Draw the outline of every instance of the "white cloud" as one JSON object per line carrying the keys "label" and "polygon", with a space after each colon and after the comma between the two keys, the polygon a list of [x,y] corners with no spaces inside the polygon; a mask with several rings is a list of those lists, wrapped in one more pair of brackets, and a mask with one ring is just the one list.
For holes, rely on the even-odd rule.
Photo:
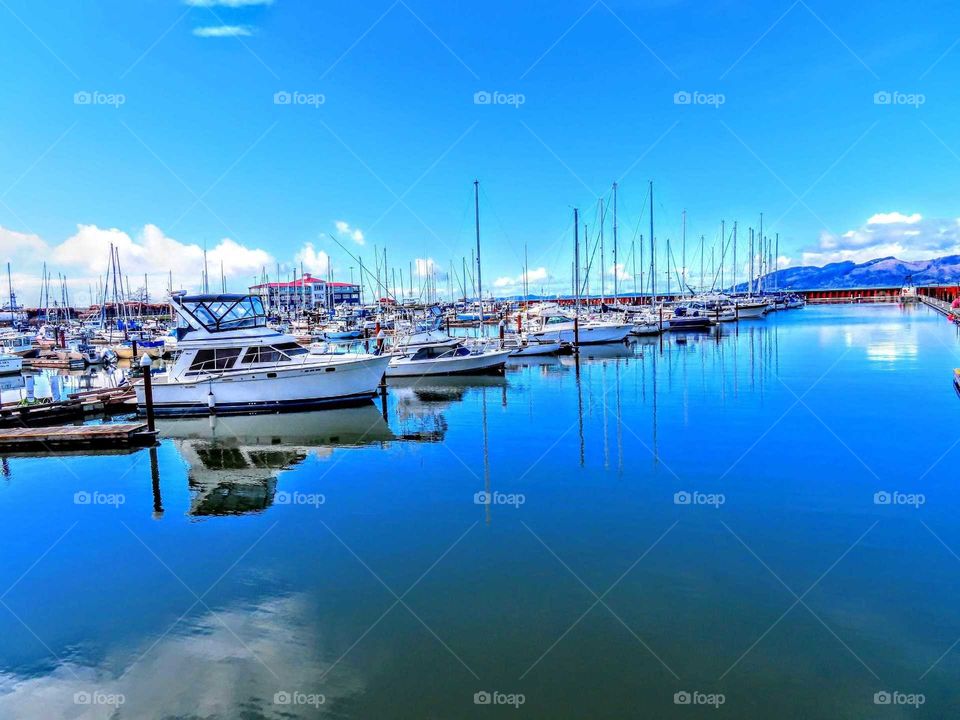
{"label": "white cloud", "polygon": [[925,218],[918,213],[906,214],[894,211],[874,214],[860,227],[836,235],[826,232],[822,233],[817,246],[802,252],[803,264],[820,266],[836,262],[848,261],[859,263],[874,259],[892,256],[905,261],[923,260],[938,256],[960,254],[960,219]]}
{"label": "white cloud", "polygon": [[901,224],[899,223],[914,224],[919,222],[923,219],[920,213],[914,213],[908,216],[896,211],[888,213],[878,213],[870,217],[867,222],[868,225],[889,224]]}
{"label": "white cloud", "polygon": [[365,239],[363,232],[357,228],[353,228],[346,221],[338,220],[335,224],[338,234],[342,236],[348,237],[354,241],[357,245],[364,245]]}
{"label": "white cloud", "polygon": [[47,253],[49,249],[46,243],[37,235],[22,233],[0,227],[0,258],[4,262],[15,262],[21,257],[32,260]]}
{"label": "white cloud", "polygon": [[624,263],[617,263],[610,266],[607,271],[607,276],[613,278],[615,277],[619,280],[623,281],[632,279],[632,275],[626,271]]}
{"label": "white cloud", "polygon": [[330,267],[330,259],[328,255],[325,251],[315,249],[312,243],[307,242],[295,256],[295,260],[298,270],[302,264],[305,273],[306,272],[316,277],[326,278]]}
{"label": "white cloud", "polygon": [[[515,277],[505,276],[497,278],[494,282],[494,287],[503,290],[517,291],[522,290],[524,282],[524,272]],[[545,267],[539,267],[534,269],[529,270],[527,280],[528,285],[548,280],[549,274]],[[532,293],[534,288],[530,288]]]}
{"label": "white cloud", "polygon": [[219,7],[237,8],[253,6],[264,6],[273,4],[273,0],[186,0],[185,4],[195,7]]}
{"label": "white cloud", "polygon": [[415,271],[418,277],[427,277],[436,270],[436,262],[431,258],[416,258],[414,261],[414,265]]}
{"label": "white cloud", "polygon": [[251,36],[253,33],[252,27],[241,25],[221,25],[219,26],[212,26],[198,27],[193,29],[193,34],[198,37],[211,38]]}

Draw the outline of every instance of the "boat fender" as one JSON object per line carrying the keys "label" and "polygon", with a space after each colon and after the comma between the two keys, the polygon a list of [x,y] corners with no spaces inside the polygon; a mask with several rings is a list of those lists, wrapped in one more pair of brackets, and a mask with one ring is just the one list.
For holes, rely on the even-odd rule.
{"label": "boat fender", "polygon": [[212,414],[215,414],[216,410],[215,398],[212,390],[208,392],[207,400],[209,412]]}

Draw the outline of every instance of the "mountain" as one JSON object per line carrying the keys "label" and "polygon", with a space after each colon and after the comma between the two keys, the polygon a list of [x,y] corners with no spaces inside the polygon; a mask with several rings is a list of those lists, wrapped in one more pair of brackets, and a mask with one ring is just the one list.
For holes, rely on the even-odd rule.
{"label": "mountain", "polygon": [[[880,287],[900,287],[905,283],[908,276],[912,276],[911,283],[917,285],[946,284],[960,282],[960,254],[922,261],[905,261],[892,257],[881,258],[858,264],[849,261],[829,264],[823,267],[807,266],[784,269],[766,276],[764,283],[765,288],[777,287],[782,290],[815,290]],[[746,283],[738,285],[738,290],[746,290]]]}

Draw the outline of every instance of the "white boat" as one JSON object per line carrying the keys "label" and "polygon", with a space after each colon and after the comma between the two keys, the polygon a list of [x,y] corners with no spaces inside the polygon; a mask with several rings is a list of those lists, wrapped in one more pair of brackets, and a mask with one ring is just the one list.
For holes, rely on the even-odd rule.
{"label": "white boat", "polygon": [[[539,316],[539,321],[528,328],[527,335],[530,340],[575,343],[576,336],[574,319],[558,312],[542,312]],[[579,341],[580,345],[614,342],[624,342],[633,330],[633,324],[627,323],[587,320],[580,320],[579,325]]]}
{"label": "white boat", "polygon": [[511,350],[511,357],[543,355],[551,355],[558,354],[563,348],[564,344],[559,341],[542,341],[529,338],[525,336],[509,336],[505,339],[504,348]]}
{"label": "white boat", "polygon": [[759,318],[764,317],[770,308],[767,302],[763,300],[758,300],[751,298],[748,298],[737,301],[737,311],[740,318]]}
{"label": "white boat", "polygon": [[22,368],[22,358],[16,355],[3,353],[4,354],[0,354],[0,375],[19,373]]}
{"label": "white boat", "polygon": [[0,353],[16,355],[22,357],[30,353],[34,350],[33,339],[29,334],[12,331],[0,333]]}
{"label": "white boat", "polygon": [[[259,297],[233,294],[189,295],[172,296],[172,305],[178,316],[177,338],[178,356],[168,371],[152,376],[154,408],[158,415],[242,414],[355,404],[372,398],[376,393],[389,361],[387,356],[361,355],[316,355],[296,343],[293,337],[267,328],[265,311]],[[145,409],[144,387],[142,379],[134,384],[139,409]]]}
{"label": "white boat", "polygon": [[513,351],[509,349],[488,349],[481,346],[471,347],[460,345],[451,347],[446,345],[428,345],[415,348],[402,349],[391,357],[386,372],[387,378],[414,377],[437,375],[482,374],[502,371],[508,358]]}

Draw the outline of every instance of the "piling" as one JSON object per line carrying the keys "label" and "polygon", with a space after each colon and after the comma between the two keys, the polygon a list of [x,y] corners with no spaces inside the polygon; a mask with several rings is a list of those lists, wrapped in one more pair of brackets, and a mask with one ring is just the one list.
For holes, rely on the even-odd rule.
{"label": "piling", "polygon": [[148,431],[155,432],[155,426],[154,409],[152,391],[152,382],[151,367],[152,361],[149,355],[145,353],[140,364],[143,371],[145,405]]}

